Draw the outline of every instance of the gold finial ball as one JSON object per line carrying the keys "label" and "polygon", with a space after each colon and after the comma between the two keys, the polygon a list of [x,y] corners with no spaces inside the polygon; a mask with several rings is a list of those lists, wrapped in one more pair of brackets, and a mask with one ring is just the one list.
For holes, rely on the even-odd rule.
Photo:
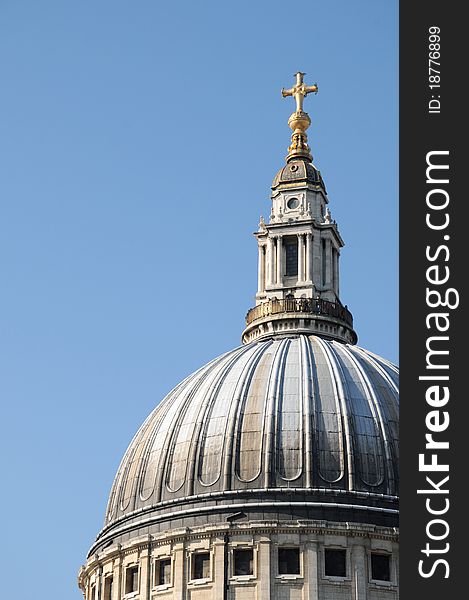
{"label": "gold finial ball", "polygon": [[296,133],[303,133],[307,130],[311,123],[311,119],[307,113],[302,111],[294,111],[289,118],[288,123],[289,127]]}

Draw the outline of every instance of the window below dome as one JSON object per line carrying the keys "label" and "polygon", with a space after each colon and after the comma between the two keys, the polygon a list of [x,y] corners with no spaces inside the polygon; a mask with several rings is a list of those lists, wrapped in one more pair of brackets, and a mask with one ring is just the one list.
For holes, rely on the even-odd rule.
{"label": "window below dome", "polygon": [[91,588],[90,595],[90,600],[95,600],[96,596],[96,588],[94,584]]}
{"label": "window below dome", "polygon": [[298,241],[296,237],[284,237],[285,257],[285,276],[298,276]]}
{"label": "window below dome", "polygon": [[171,558],[164,558],[156,561],[155,566],[155,583],[157,586],[164,585],[171,585]]}
{"label": "window below dome", "polygon": [[384,581],[390,581],[390,559],[389,555],[381,554],[377,554],[371,553],[371,577],[373,580]]}
{"label": "window below dome", "polygon": [[300,555],[299,548],[278,548],[278,571],[279,575],[300,575]]}
{"label": "window below dome", "polygon": [[104,581],[104,593],[103,600],[112,600],[113,579],[112,575],[111,577],[106,577]]}
{"label": "window below dome", "polygon": [[131,566],[126,569],[125,586],[125,593],[127,594],[138,591],[138,573],[139,569],[138,566]]}
{"label": "window below dome", "polygon": [[324,557],[325,565],[324,572],[326,576],[339,577],[346,577],[346,551],[337,549],[325,549],[324,553]]}
{"label": "window below dome", "polygon": [[192,555],[192,580],[206,579],[210,578],[210,553],[206,552],[197,552]]}
{"label": "window below dome", "polygon": [[245,549],[235,549],[233,553],[234,567],[233,571],[235,576],[240,576],[253,575],[253,548]]}

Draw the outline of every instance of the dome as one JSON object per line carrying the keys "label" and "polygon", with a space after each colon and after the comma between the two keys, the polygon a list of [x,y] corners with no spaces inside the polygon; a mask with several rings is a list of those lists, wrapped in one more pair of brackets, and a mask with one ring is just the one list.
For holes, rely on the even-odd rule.
{"label": "dome", "polygon": [[366,522],[395,526],[397,521],[398,449],[398,369],[388,361],[361,348],[312,335],[299,335],[272,338],[244,345],[215,359],[188,377],[166,396],[145,421],[131,443],[120,465],[110,494],[104,528],[98,537],[96,547],[132,528],[158,524],[166,530],[171,519],[190,519],[191,514],[204,515],[207,520],[216,519],[218,514],[240,510],[266,514],[287,508],[300,517]]}
{"label": "dome", "polygon": [[305,160],[300,159],[292,160],[290,159],[288,163],[279,170],[274,178],[272,185],[272,189],[275,190],[280,186],[286,186],[297,185],[301,182],[312,184],[315,186],[320,186],[326,193],[325,185],[320,172],[313,164]]}
{"label": "dome", "polygon": [[[269,223],[262,218],[255,236],[258,248],[258,277],[255,304],[247,313],[242,346],[223,354],[187,377],[163,399],[139,429],[122,459],[111,490],[104,523],[78,576],[86,600],[185,598],[200,600],[271,598],[345,599],[357,596],[373,599],[384,594],[391,600],[398,597],[398,367],[357,345],[351,312],[339,299],[339,255],[344,243],[328,209],[324,181],[312,161],[306,133],[311,118],[301,109],[304,96],[317,91],[317,85],[307,86],[298,71],[295,86],[281,94],[294,96],[298,107],[288,121],[293,132],[286,165],[277,173],[272,186],[272,207]],[[189,336],[181,346],[195,343]]]}

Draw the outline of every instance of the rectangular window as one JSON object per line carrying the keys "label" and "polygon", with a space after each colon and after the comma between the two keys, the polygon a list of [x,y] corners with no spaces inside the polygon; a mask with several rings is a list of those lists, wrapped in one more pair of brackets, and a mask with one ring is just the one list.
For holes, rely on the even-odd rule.
{"label": "rectangular window", "polygon": [[390,559],[389,555],[379,554],[371,554],[371,563],[372,579],[375,580],[386,581],[390,581]]}
{"label": "rectangular window", "polygon": [[206,579],[210,577],[210,553],[195,553],[192,557],[192,579]]}
{"label": "rectangular window", "polygon": [[156,585],[163,585],[171,583],[171,561],[170,557],[165,559],[161,559],[156,562]]}
{"label": "rectangular window", "polygon": [[346,550],[329,549],[325,549],[325,575],[327,576],[346,577]]}
{"label": "rectangular window", "polygon": [[106,577],[104,581],[104,600],[112,600],[112,595],[113,577]]}
{"label": "rectangular window", "polygon": [[280,575],[285,574],[289,574],[300,575],[300,557],[299,548],[278,548],[278,571]]}
{"label": "rectangular window", "polygon": [[134,566],[126,569],[125,590],[126,594],[138,591],[138,566]]}
{"label": "rectangular window", "polygon": [[238,576],[247,575],[253,575],[253,549],[235,549],[233,554],[234,558],[234,575]]}
{"label": "rectangular window", "polygon": [[90,600],[95,600],[96,596],[96,588],[94,584],[91,588]]}
{"label": "rectangular window", "polygon": [[298,276],[298,240],[294,238],[284,238],[285,254],[285,276]]}

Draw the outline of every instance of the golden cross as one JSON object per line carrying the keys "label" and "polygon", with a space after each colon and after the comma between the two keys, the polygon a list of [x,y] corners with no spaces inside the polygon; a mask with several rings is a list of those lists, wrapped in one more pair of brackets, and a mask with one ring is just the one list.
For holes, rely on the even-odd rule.
{"label": "golden cross", "polygon": [[318,88],[317,84],[310,86],[305,85],[303,81],[303,77],[306,73],[298,72],[295,74],[296,78],[296,85],[290,89],[286,90],[282,88],[282,97],[293,96],[296,101],[296,112],[303,112],[303,100],[307,95],[309,93],[318,93]]}

